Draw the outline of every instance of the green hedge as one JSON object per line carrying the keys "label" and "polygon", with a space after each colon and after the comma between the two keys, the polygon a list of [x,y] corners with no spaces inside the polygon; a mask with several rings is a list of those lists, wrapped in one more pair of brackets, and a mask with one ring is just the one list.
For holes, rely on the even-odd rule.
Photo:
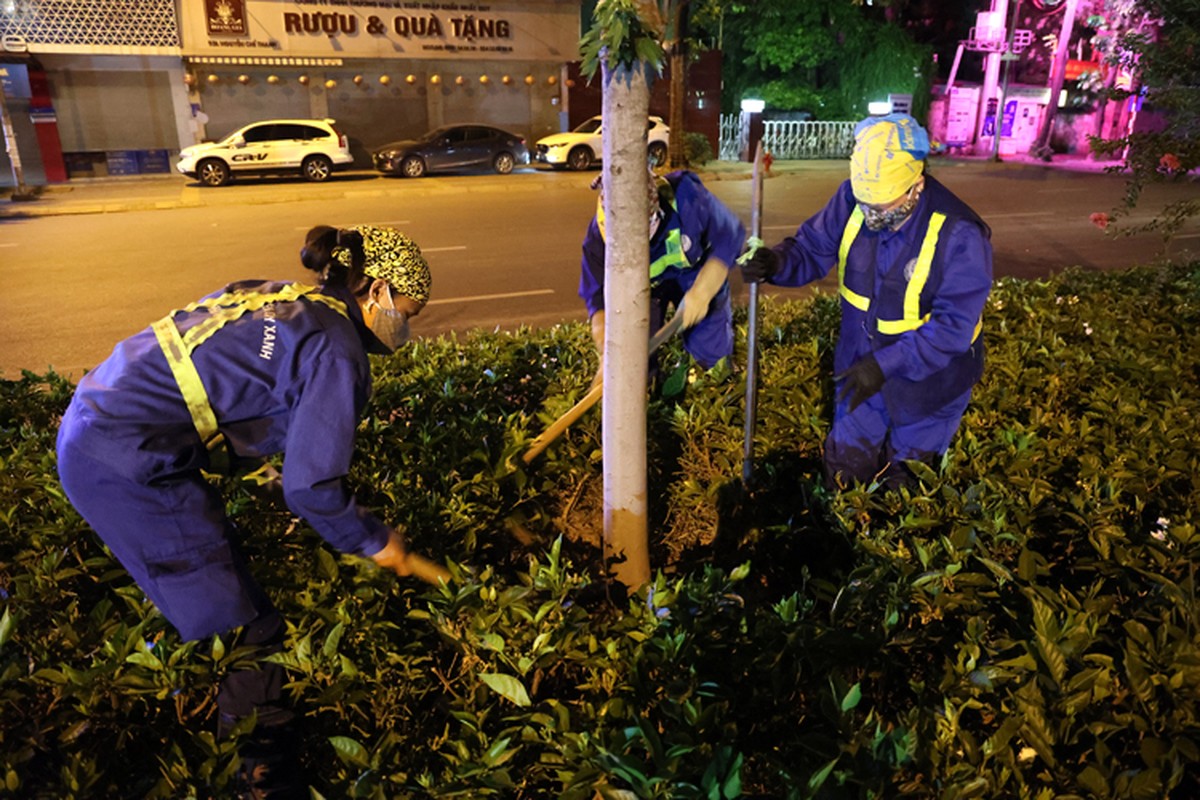
{"label": "green hedge", "polygon": [[[677,342],[668,346],[649,412],[654,584],[628,599],[601,579],[599,414],[593,411],[528,469],[509,466],[538,432],[586,391],[596,363],[585,325],[424,341],[377,366],[377,384],[351,477],[359,494],[391,521],[407,525],[416,549],[450,562],[460,581],[442,593],[388,577],[360,560],[337,556],[308,528],[229,481],[223,488],[259,576],[288,618],[289,692],[302,707],[306,765],[324,797],[963,798],[1194,798],[1200,795],[1200,635],[1194,564],[1200,552],[1200,264],[1098,274],[1074,271],[1040,282],[999,281],[985,316],[988,369],[951,450],[911,491],[827,490],[820,479],[820,446],[827,429],[837,302],[763,303],[756,491],[741,491],[742,386],[689,371]],[[0,793],[32,798],[227,796],[235,748],[214,738],[214,679],[245,656],[210,641],[182,644],[70,507],[56,482],[52,438],[72,386],[54,374],[0,382]]]}

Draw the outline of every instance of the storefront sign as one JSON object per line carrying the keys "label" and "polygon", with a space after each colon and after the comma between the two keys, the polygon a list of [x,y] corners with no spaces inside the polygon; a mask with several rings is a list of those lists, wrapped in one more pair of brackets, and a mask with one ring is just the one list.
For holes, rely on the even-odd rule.
{"label": "storefront sign", "polygon": [[354,58],[458,58],[465,57],[539,59],[562,61],[578,59],[579,4],[568,0],[505,0],[501,2],[431,2],[416,0],[204,0],[202,19],[197,12],[199,4],[182,4],[183,50],[187,56],[263,54],[263,50],[294,57],[331,56]]}
{"label": "storefront sign", "polygon": [[243,35],[247,34],[245,0],[205,0],[206,24],[208,34],[214,36]]}

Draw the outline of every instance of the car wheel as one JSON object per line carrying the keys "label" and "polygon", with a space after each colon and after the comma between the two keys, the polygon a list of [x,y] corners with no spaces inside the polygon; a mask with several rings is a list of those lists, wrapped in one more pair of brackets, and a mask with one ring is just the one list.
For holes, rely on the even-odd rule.
{"label": "car wheel", "polygon": [[230,181],[230,170],[224,162],[217,159],[207,159],[200,162],[197,168],[197,174],[199,181],[202,185],[216,187],[224,185]]}
{"label": "car wheel", "polygon": [[409,156],[402,161],[401,168],[401,172],[405,177],[416,178],[422,177],[426,171],[426,166],[424,160],[417,156]]}
{"label": "car wheel", "polygon": [[571,150],[568,156],[567,163],[570,169],[578,171],[587,169],[592,163],[592,154],[589,148],[581,146]]}
{"label": "car wheel", "polygon": [[301,167],[301,173],[306,180],[313,182],[319,182],[324,181],[329,178],[333,171],[333,165],[330,159],[321,155],[310,156],[303,161]]}
{"label": "car wheel", "polygon": [[509,152],[501,152],[495,156],[493,164],[495,171],[500,174],[507,174],[511,173],[514,167],[515,161],[514,157]]}
{"label": "car wheel", "polygon": [[648,148],[648,158],[652,167],[661,167],[666,163],[668,152],[667,146],[661,142],[652,142]]}

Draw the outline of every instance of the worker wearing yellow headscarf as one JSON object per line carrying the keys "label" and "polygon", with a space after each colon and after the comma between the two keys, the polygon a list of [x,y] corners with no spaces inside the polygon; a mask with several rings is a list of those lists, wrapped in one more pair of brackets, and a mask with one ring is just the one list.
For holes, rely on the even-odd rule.
{"label": "worker wearing yellow headscarf", "polygon": [[742,267],[745,279],[785,286],[800,286],[821,278],[837,266],[842,316],[834,363],[837,389],[833,420],[823,453],[827,473],[834,482],[883,480],[894,486],[911,478],[904,462],[915,460],[932,461],[947,450],[983,368],[982,313],[993,281],[990,230],[974,211],[925,171],[930,141],[926,132],[910,115],[894,114],[863,120],[856,129],[849,176],[825,207],[773,248],[759,248]]}

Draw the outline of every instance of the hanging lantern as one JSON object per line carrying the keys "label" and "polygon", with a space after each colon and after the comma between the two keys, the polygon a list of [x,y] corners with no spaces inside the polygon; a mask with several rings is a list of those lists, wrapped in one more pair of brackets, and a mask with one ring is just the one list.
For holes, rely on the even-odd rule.
{"label": "hanging lantern", "polygon": [[511,75],[506,74],[502,76],[501,80],[504,85],[510,85],[512,81]]}
{"label": "hanging lantern", "polygon": [[280,78],[276,75],[269,75],[266,80],[270,84],[275,85],[280,83]]}
{"label": "hanging lantern", "polygon": [[219,82],[219,77],[215,74],[211,74],[207,76],[207,81],[211,84],[215,84]]}
{"label": "hanging lantern", "polygon": [[547,84],[552,86],[557,83],[557,77],[552,75],[547,78]]}
{"label": "hanging lantern", "polygon": [[379,77],[379,83],[385,86],[389,85],[391,83],[391,79],[389,75],[384,74]]}
{"label": "hanging lantern", "polygon": [[527,85],[533,85],[535,81],[535,77],[531,75],[527,75],[524,80]]}
{"label": "hanging lantern", "polygon": [[306,86],[308,85],[310,80],[308,76],[302,74],[297,79],[300,84]]}
{"label": "hanging lantern", "polygon": [[337,85],[337,81],[334,79],[327,79],[324,83],[325,88],[330,89],[334,89]]}
{"label": "hanging lantern", "polygon": [[440,75],[435,74],[430,77],[430,83],[436,85],[441,84],[441,79]]}
{"label": "hanging lantern", "polygon": [[486,75],[481,75],[479,78],[479,82],[484,85],[489,84],[490,78]]}
{"label": "hanging lantern", "polygon": [[415,84],[417,80],[416,76],[412,74],[408,74],[405,78],[406,83],[410,85]]}
{"label": "hanging lantern", "polygon": [[245,85],[249,83],[251,79],[249,75],[244,73],[239,75],[237,79],[239,83]]}

